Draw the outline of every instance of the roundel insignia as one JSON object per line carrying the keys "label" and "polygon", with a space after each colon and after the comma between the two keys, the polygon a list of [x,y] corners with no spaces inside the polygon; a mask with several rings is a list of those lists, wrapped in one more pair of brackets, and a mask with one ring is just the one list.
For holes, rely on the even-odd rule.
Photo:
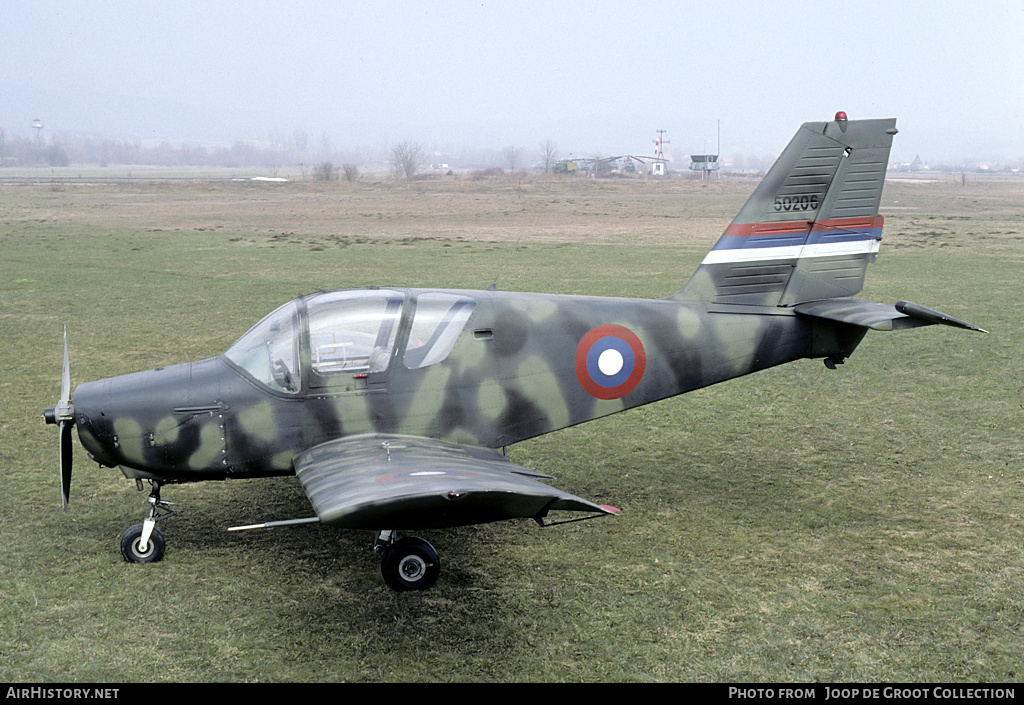
{"label": "roundel insignia", "polygon": [[593,397],[604,400],[621,398],[633,390],[642,379],[646,366],[646,354],[640,339],[628,329],[620,325],[606,324],[593,329],[585,335],[578,345],[575,358],[575,368],[577,379],[585,391]]}

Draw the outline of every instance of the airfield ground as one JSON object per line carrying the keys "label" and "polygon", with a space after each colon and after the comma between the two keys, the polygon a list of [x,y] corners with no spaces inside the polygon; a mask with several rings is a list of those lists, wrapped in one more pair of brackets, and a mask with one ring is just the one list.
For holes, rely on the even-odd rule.
{"label": "airfield ground", "polygon": [[442,578],[428,593],[396,594],[384,587],[369,535],[317,526],[228,534],[224,527],[312,514],[295,478],[172,486],[163,493],[182,513],[162,525],[169,545],[163,562],[146,566],[123,563],[117,543],[122,531],[145,515],[145,496],[115,470],[97,469],[77,446],[71,510],[60,513],[56,431],[40,415],[59,396],[62,330],[67,324],[73,383],[216,355],[271,309],[303,292],[369,284],[483,288],[497,278],[500,289],[648,297],[668,296],[682,285],[754,187],[751,181],[487,179],[310,183],[161,180],[108,182],[47,176],[0,184],[0,562],[0,682],[309,681],[769,681],[1013,682],[1024,678],[1024,442],[1022,265],[1024,261],[1024,179],[1010,176],[892,174],[884,192],[885,240],[860,297],[885,302],[908,299],[970,321],[991,334],[934,327],[899,333],[873,333],[836,372],[810,359],[514,446],[513,460],[557,477],[559,488],[624,509],[620,517],[542,529],[527,521],[423,533],[441,552]]}

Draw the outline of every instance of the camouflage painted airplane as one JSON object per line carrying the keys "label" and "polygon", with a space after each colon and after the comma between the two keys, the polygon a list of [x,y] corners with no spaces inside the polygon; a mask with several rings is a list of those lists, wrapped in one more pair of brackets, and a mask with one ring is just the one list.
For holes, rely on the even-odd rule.
{"label": "camouflage painted airplane", "polygon": [[518,518],[546,519],[552,510],[585,512],[584,519],[618,512],[544,484],[549,477],[511,462],[502,450],[519,441],[802,358],[822,358],[831,370],[853,352],[868,330],[891,330],[938,324],[981,330],[931,309],[903,301],[889,305],[853,299],[878,251],[883,221],[878,211],[896,120],[849,120],[840,112],[833,121],[805,123],[687,283],[675,295],[656,300],[481,291],[374,288],[313,293],[282,305],[216,358],[81,384],[71,400],[65,336],[61,400],[43,416],[60,427],[62,503],[67,507],[71,473],[71,426],[90,456],[102,466],[119,467],[128,478],[151,483],[149,516],[123,534],[120,550],[129,562],[160,560],[166,544],[155,523],[174,514],[159,492],[164,484],[296,474],[317,516],[255,525],[261,527],[316,522],[375,532],[385,583],[397,590],[425,589],[436,581],[441,566],[436,550],[422,538],[397,538],[397,530],[432,529]]}

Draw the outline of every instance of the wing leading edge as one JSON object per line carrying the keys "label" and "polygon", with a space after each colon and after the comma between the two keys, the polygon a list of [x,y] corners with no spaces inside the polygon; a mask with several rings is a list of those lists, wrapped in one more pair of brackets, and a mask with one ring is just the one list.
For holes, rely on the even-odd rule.
{"label": "wing leading edge", "polygon": [[551,478],[516,464],[497,451],[423,438],[374,434],[333,440],[307,450],[294,458],[295,471],[321,522],[351,529],[434,529],[520,518],[542,518],[553,509],[615,515],[616,509],[592,503],[537,481]]}

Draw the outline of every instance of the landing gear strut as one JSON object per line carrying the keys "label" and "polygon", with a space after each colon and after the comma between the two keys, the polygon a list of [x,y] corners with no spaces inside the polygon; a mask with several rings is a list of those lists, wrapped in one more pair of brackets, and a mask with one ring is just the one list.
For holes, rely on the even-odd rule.
{"label": "landing gear strut", "polygon": [[[123,535],[121,539],[121,552],[126,561],[136,563],[149,563],[158,561],[163,557],[165,549],[165,541],[161,532],[155,527],[157,521],[176,515],[175,511],[170,508],[171,503],[164,501],[160,498],[161,483],[157,481],[152,481],[152,490],[148,499],[150,506],[147,518],[140,524],[133,525]],[[137,481],[141,491],[141,481]]]}
{"label": "landing gear strut", "polygon": [[405,537],[396,540],[395,531],[386,530],[379,533],[374,545],[374,550],[382,559],[381,570],[385,583],[395,591],[426,590],[436,582],[440,572],[440,560],[437,552],[429,542],[417,537]]}

